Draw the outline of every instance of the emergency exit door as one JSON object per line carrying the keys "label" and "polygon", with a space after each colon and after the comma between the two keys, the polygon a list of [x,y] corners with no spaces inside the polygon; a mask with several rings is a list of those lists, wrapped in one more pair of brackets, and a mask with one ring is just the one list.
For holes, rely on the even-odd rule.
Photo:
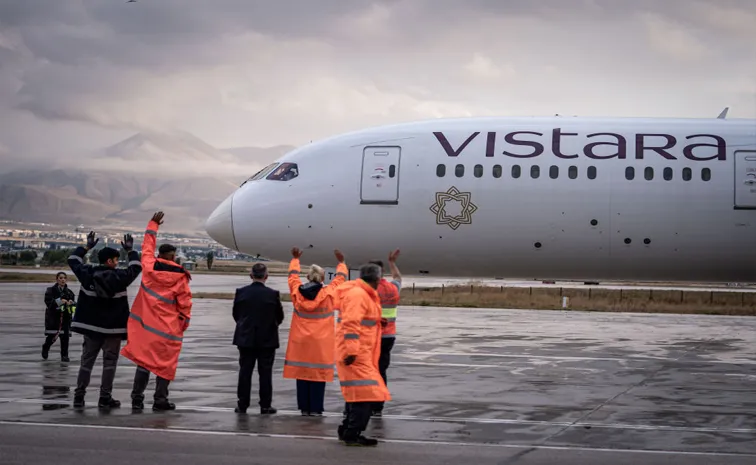
{"label": "emergency exit door", "polygon": [[399,171],[401,147],[395,146],[382,147],[378,145],[364,148],[363,155],[361,189],[361,204],[379,204],[394,205],[398,204]]}
{"label": "emergency exit door", "polygon": [[736,209],[756,209],[756,151],[746,151],[742,150],[734,152],[735,162],[735,184],[734,188],[735,192],[735,198],[734,205]]}

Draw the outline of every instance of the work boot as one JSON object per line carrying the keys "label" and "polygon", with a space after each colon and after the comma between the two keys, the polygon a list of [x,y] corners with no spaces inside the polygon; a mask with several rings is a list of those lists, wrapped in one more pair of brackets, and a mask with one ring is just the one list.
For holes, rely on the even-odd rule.
{"label": "work boot", "polygon": [[84,396],[75,395],[74,398],[73,407],[76,408],[84,408],[85,406]]}
{"label": "work boot", "polygon": [[61,361],[64,362],[70,362],[70,358],[66,355],[62,355],[64,356],[61,356]]}
{"label": "work boot", "polygon": [[160,402],[155,402],[152,407],[153,411],[166,411],[175,410],[176,407],[175,404],[167,401],[162,401]]}
{"label": "work boot", "polygon": [[339,425],[337,431],[339,441],[344,441],[344,435],[345,429],[343,425]]}
{"label": "work boot", "polygon": [[43,345],[42,350],[42,358],[45,360],[49,359],[48,358],[50,346],[49,348],[47,345]]}
{"label": "work boot", "polygon": [[121,404],[120,401],[116,400],[111,397],[100,397],[98,403],[98,407],[102,409],[120,408]]}
{"label": "work boot", "polygon": [[271,414],[276,414],[278,410],[272,407],[268,407],[266,408],[261,408],[260,413],[264,415]]}
{"label": "work boot", "polygon": [[343,443],[347,446],[366,447],[370,447],[377,446],[378,442],[377,440],[371,438],[367,438],[362,435],[358,435],[360,436],[349,438],[345,438]]}
{"label": "work boot", "polygon": [[144,409],[144,404],[142,400],[132,400],[132,410],[139,411],[145,410]]}

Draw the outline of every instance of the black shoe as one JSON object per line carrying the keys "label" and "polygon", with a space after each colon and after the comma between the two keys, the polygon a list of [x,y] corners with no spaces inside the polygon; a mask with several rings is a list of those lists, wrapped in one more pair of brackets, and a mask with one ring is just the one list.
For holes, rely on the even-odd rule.
{"label": "black shoe", "polygon": [[310,412],[309,415],[312,416],[321,417],[323,416],[323,412]]}
{"label": "black shoe", "polygon": [[132,410],[140,411],[144,410],[144,405],[143,401],[133,400],[132,401]]}
{"label": "black shoe", "polygon": [[337,431],[339,441],[344,441],[344,433],[345,429],[343,425],[339,425]]}
{"label": "black shoe", "polygon": [[345,446],[369,447],[377,446],[378,442],[377,440],[371,438],[367,438],[361,435],[354,438],[344,439]]}
{"label": "black shoe", "polygon": [[380,417],[382,417],[382,410],[373,410],[371,414],[371,416]]}
{"label": "black shoe", "polygon": [[303,410],[301,410],[301,416],[310,416],[311,414],[310,412]]}
{"label": "black shoe", "polygon": [[278,410],[272,407],[268,407],[266,408],[262,408],[260,409],[260,413],[265,415],[268,414],[276,414]]}
{"label": "black shoe", "polygon": [[67,356],[61,356],[61,361],[64,362],[70,362],[70,358]]}
{"label": "black shoe", "polygon": [[45,345],[43,345],[42,350],[42,357],[45,361],[46,360],[48,359],[49,351],[49,347],[48,347]]}
{"label": "black shoe", "polygon": [[176,406],[174,405],[176,404],[166,401],[162,402],[155,402],[152,407],[153,411],[166,411],[175,410]]}
{"label": "black shoe", "polygon": [[81,396],[76,396],[75,395],[73,404],[74,408],[84,408],[85,406],[84,396],[83,395]]}
{"label": "black shoe", "polygon": [[235,413],[242,414],[246,414],[247,408],[242,408],[237,406],[234,410]]}
{"label": "black shoe", "polygon": [[120,401],[116,400],[111,397],[100,397],[98,403],[98,407],[102,409],[120,408],[121,404]]}

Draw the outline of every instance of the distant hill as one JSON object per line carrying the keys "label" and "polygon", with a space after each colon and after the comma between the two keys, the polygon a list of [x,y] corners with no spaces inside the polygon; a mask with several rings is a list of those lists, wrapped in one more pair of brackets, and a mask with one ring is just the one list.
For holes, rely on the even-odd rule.
{"label": "distant hill", "polygon": [[0,174],[0,219],[7,220],[61,224],[82,224],[93,227],[102,224],[142,229],[152,212],[161,209],[166,212],[166,230],[177,232],[203,232],[204,221],[214,208],[250,176],[294,147],[280,146],[267,148],[247,147],[220,150],[187,133],[147,133],[143,132],[97,152],[91,160],[84,160],[73,169],[33,169]]}

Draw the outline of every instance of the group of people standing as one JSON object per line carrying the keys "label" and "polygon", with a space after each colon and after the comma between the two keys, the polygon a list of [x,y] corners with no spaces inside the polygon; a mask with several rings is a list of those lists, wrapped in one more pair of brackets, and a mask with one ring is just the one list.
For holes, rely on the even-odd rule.
{"label": "group of people standing", "polygon": [[[175,404],[168,401],[168,386],[175,376],[184,333],[189,328],[192,306],[189,272],[175,262],[176,247],[165,243],[156,250],[158,230],[165,214],[157,211],[147,225],[141,256],[133,248],[133,238],[127,233],[121,245],[129,257],[126,268],[118,268],[119,251],[108,246],[98,250],[98,265],[84,264],[84,257],[99,241],[94,232],[88,233],[86,246],[77,247],[67,262],[80,283],[78,304],[66,283],[66,273],[57,273],[56,284],[46,290],[45,339],[41,355],[47,360],[52,345],[59,336],[61,343],[61,359],[67,362],[70,331],[84,335],[83,348],[74,399],[74,408],[83,408],[85,395],[97,357],[102,351],[103,367],[98,407],[103,409],[120,408],[120,401],[113,398],[112,391],[118,359],[122,355],[137,364],[131,396],[133,410],[144,410],[144,395],[151,373],[156,376],[153,411],[175,410]],[[296,380],[298,409],[305,415],[323,415],[326,383],[333,382],[336,371],[345,402],[344,419],[338,430],[339,439],[347,445],[372,446],[378,442],[362,435],[372,415],[381,415],[384,403],[391,399],[387,386],[387,370],[396,335],[396,309],[401,288],[401,275],[395,263],[399,250],[388,255],[392,281],[383,278],[383,262],[377,259],[360,267],[358,279],[349,281],[344,256],[339,250],[333,251],[338,263],[336,277],[326,286],[324,268],[313,264],[307,272],[307,283],[302,283],[299,275],[302,251],[294,247],[289,268],[288,283],[294,308],[283,370],[283,377]],[[252,284],[236,290],[232,313],[236,325],[233,341],[239,352],[239,372],[236,413],[246,413],[250,403],[251,377],[256,364],[260,380],[260,414],[273,414],[278,411],[272,406],[272,371],[276,351],[279,347],[278,328],[283,323],[284,314],[279,292],[266,286],[268,274],[266,265],[258,262],[251,269]],[[127,289],[142,273],[142,280],[134,304],[129,308]]]}

